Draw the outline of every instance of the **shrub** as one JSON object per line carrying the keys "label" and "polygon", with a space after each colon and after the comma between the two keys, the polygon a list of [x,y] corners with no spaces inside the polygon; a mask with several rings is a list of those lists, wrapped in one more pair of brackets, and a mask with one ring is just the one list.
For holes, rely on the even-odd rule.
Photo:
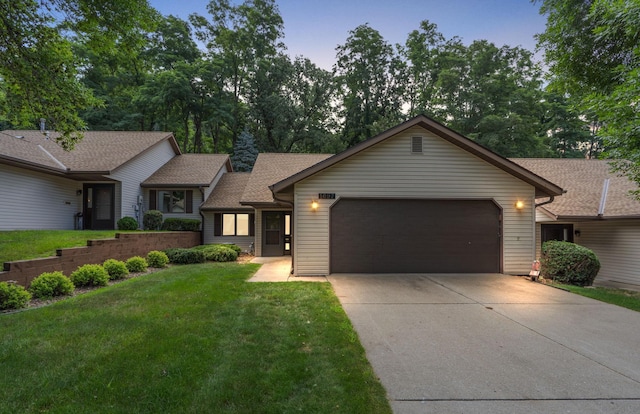
{"label": "shrub", "polygon": [[146,259],[149,266],[155,268],[161,268],[166,266],[169,261],[167,254],[161,251],[154,250],[154,251],[149,252]]}
{"label": "shrub", "polygon": [[132,217],[123,217],[117,221],[117,226],[118,230],[137,230],[138,228],[138,223],[136,219]]}
{"label": "shrub", "polygon": [[0,310],[18,309],[26,307],[32,295],[22,286],[14,283],[4,282],[0,282]]}
{"label": "shrub", "polygon": [[74,290],[74,286],[70,279],[64,275],[61,271],[56,271],[54,272],[46,272],[41,274],[32,281],[28,290],[35,298],[48,299],[58,296],[67,295],[71,294]]}
{"label": "shrub", "polygon": [[130,258],[126,262],[126,266],[129,271],[133,273],[138,273],[147,271],[148,264],[145,258],[139,256],[135,256]]}
{"label": "shrub", "polygon": [[121,279],[128,275],[129,271],[126,265],[123,261],[112,259],[107,259],[103,264],[104,269],[106,270],[111,280]]}
{"label": "shrub", "polygon": [[82,266],[81,266],[75,271],[71,273],[70,278],[75,287],[90,286],[106,286],[109,279],[109,275],[105,269],[101,265],[93,264],[87,264]]}
{"label": "shrub", "polygon": [[161,229],[167,231],[196,231],[200,230],[200,220],[195,219],[173,218],[167,218],[163,223]]}
{"label": "shrub", "polygon": [[171,263],[180,264],[185,264],[204,263],[206,260],[204,252],[196,249],[175,248],[165,250],[165,254],[166,253]]}
{"label": "shrub", "polygon": [[561,241],[549,241],[544,243],[542,247],[541,266],[541,276],[547,279],[551,279],[557,282],[581,286],[590,286],[593,282],[600,268],[600,263],[593,251],[582,246],[573,243]]}
{"label": "shrub", "polygon": [[163,215],[161,211],[157,210],[150,210],[145,212],[143,216],[143,226],[144,230],[159,230],[162,224],[163,220]]}
{"label": "shrub", "polygon": [[218,262],[225,262],[234,261],[238,258],[238,253],[232,248],[228,245],[205,245],[203,249],[201,249],[205,255],[206,260]]}

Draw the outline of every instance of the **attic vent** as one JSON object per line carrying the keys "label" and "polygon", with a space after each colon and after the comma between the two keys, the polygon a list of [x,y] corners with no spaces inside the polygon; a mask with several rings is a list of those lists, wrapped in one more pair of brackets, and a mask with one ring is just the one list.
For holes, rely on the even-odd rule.
{"label": "attic vent", "polygon": [[419,136],[415,136],[411,138],[411,153],[415,153],[419,154],[423,153],[423,138]]}

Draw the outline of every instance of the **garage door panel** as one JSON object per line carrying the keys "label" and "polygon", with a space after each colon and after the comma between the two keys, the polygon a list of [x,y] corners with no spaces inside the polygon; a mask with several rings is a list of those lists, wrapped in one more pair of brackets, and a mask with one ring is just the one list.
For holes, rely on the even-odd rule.
{"label": "garage door panel", "polygon": [[486,200],[389,200],[342,199],[334,205],[331,212],[331,272],[336,273],[417,273],[498,272],[500,268],[500,210],[493,202]]}

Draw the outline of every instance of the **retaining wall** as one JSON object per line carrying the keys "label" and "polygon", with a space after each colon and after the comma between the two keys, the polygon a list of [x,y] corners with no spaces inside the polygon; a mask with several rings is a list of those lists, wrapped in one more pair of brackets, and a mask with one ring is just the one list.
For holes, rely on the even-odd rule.
{"label": "retaining wall", "polygon": [[8,262],[4,262],[4,272],[0,272],[0,281],[14,281],[19,284],[28,287],[32,280],[44,272],[62,271],[67,277],[80,266],[86,264],[101,264],[106,260],[111,258],[123,261],[134,256],[146,257],[147,253],[153,250],[161,250],[180,247],[187,248],[198,246],[201,242],[200,232],[155,232],[153,233],[117,233],[114,239],[107,239],[89,240],[86,247],[81,247],[58,249],[54,257]]}

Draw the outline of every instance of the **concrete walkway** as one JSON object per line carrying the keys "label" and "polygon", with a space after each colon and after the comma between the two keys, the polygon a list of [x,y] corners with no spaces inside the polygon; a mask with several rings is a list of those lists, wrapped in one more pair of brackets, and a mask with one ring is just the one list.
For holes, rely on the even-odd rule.
{"label": "concrete walkway", "polygon": [[375,372],[381,379],[395,413],[640,413],[640,313],[586,298],[518,277],[488,274],[484,275],[332,275],[328,278],[357,332]]}
{"label": "concrete walkway", "polygon": [[261,268],[247,281],[252,282],[294,282],[298,281],[311,282],[328,282],[327,278],[322,276],[314,277],[298,277],[291,275],[292,262],[291,261],[291,256],[282,256],[280,257],[257,257],[251,260],[251,263],[257,263],[262,264]]}

